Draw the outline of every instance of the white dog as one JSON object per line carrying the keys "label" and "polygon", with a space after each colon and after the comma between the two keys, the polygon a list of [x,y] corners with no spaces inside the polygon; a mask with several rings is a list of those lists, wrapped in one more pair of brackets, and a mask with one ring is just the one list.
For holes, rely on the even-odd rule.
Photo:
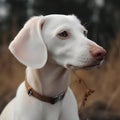
{"label": "white dog", "polygon": [[0,117],[0,120],[79,120],[77,104],[74,96],[69,86],[70,80],[70,76],[68,68],[71,69],[86,68],[95,66],[100,64],[104,57],[106,52],[104,49],[93,42],[86,37],[87,31],[81,24],[79,20],[73,15],[49,15],[47,16],[39,16],[33,17],[29,20],[27,22],[22,29],[11,43],[9,48],[13,55],[22,63],[27,66],[26,73],[26,78],[24,82],[20,85],[17,91],[16,97],[9,103],[3,111]]}

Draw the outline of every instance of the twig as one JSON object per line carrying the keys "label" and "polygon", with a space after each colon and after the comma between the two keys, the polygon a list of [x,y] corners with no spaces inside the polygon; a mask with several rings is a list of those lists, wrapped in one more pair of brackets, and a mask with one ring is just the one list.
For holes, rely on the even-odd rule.
{"label": "twig", "polygon": [[[85,92],[81,101],[81,104],[79,105],[79,111],[81,111],[83,107],[84,107],[88,99],[88,97],[96,91],[88,87],[87,85],[83,79],[80,79],[79,75],[75,71],[69,68],[69,69],[74,75],[78,80],[80,85],[81,84],[85,90]],[[82,84],[81,83],[82,83]]]}

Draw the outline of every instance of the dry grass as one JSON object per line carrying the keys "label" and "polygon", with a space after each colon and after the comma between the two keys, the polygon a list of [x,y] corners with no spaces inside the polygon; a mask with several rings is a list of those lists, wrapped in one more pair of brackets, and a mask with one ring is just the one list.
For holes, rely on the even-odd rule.
{"label": "dry grass", "polygon": [[18,86],[23,79],[24,81],[24,67],[18,62],[17,61],[10,53],[7,48],[7,46],[3,46],[5,47],[0,48],[0,111],[2,110],[4,106],[9,102],[7,101],[10,101],[15,94],[15,92]]}
{"label": "dry grass", "polygon": [[[118,111],[119,114],[120,110],[120,77],[119,73],[120,69],[120,45],[120,36],[118,36],[116,41],[115,43],[111,43],[113,44],[111,49],[108,54],[108,56],[103,66],[101,67],[96,69],[88,70],[83,70],[77,71],[77,73],[80,77],[82,79],[86,81],[86,82],[90,87],[95,89],[96,91],[93,95],[89,97],[86,107],[88,107],[92,105],[94,103],[98,101],[101,101],[105,103],[106,105],[106,109],[112,108]],[[1,111],[4,106],[15,94],[16,89],[18,86],[24,79],[25,74],[24,73],[25,67],[20,64],[14,58],[8,51],[6,46],[5,46],[0,49],[0,109]],[[84,90],[75,78],[76,77],[72,76],[72,82],[71,86],[74,91],[78,101],[79,104],[81,100],[82,95],[83,97]]]}

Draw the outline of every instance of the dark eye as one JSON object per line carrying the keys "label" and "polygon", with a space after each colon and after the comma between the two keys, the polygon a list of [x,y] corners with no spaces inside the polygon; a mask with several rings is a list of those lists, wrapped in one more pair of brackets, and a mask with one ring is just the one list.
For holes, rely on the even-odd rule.
{"label": "dark eye", "polygon": [[87,38],[87,32],[85,31],[83,31],[83,33]]}
{"label": "dark eye", "polygon": [[69,35],[67,31],[63,31],[59,33],[58,34],[57,36],[62,39],[64,39],[68,37]]}

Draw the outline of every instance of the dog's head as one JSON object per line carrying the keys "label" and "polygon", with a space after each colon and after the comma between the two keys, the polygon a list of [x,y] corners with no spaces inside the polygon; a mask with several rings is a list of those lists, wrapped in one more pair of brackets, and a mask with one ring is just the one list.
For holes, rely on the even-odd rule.
{"label": "dog's head", "polygon": [[84,68],[99,65],[104,58],[106,51],[95,43],[87,38],[86,33],[87,35],[87,30],[83,27],[78,19],[73,15],[50,15],[46,16],[39,16],[31,18],[24,26],[22,29],[11,43],[9,47],[10,50],[17,59],[22,63],[27,66],[29,66],[33,68],[41,68],[45,65],[47,61],[54,62],[66,68],[68,67],[75,68]]}

